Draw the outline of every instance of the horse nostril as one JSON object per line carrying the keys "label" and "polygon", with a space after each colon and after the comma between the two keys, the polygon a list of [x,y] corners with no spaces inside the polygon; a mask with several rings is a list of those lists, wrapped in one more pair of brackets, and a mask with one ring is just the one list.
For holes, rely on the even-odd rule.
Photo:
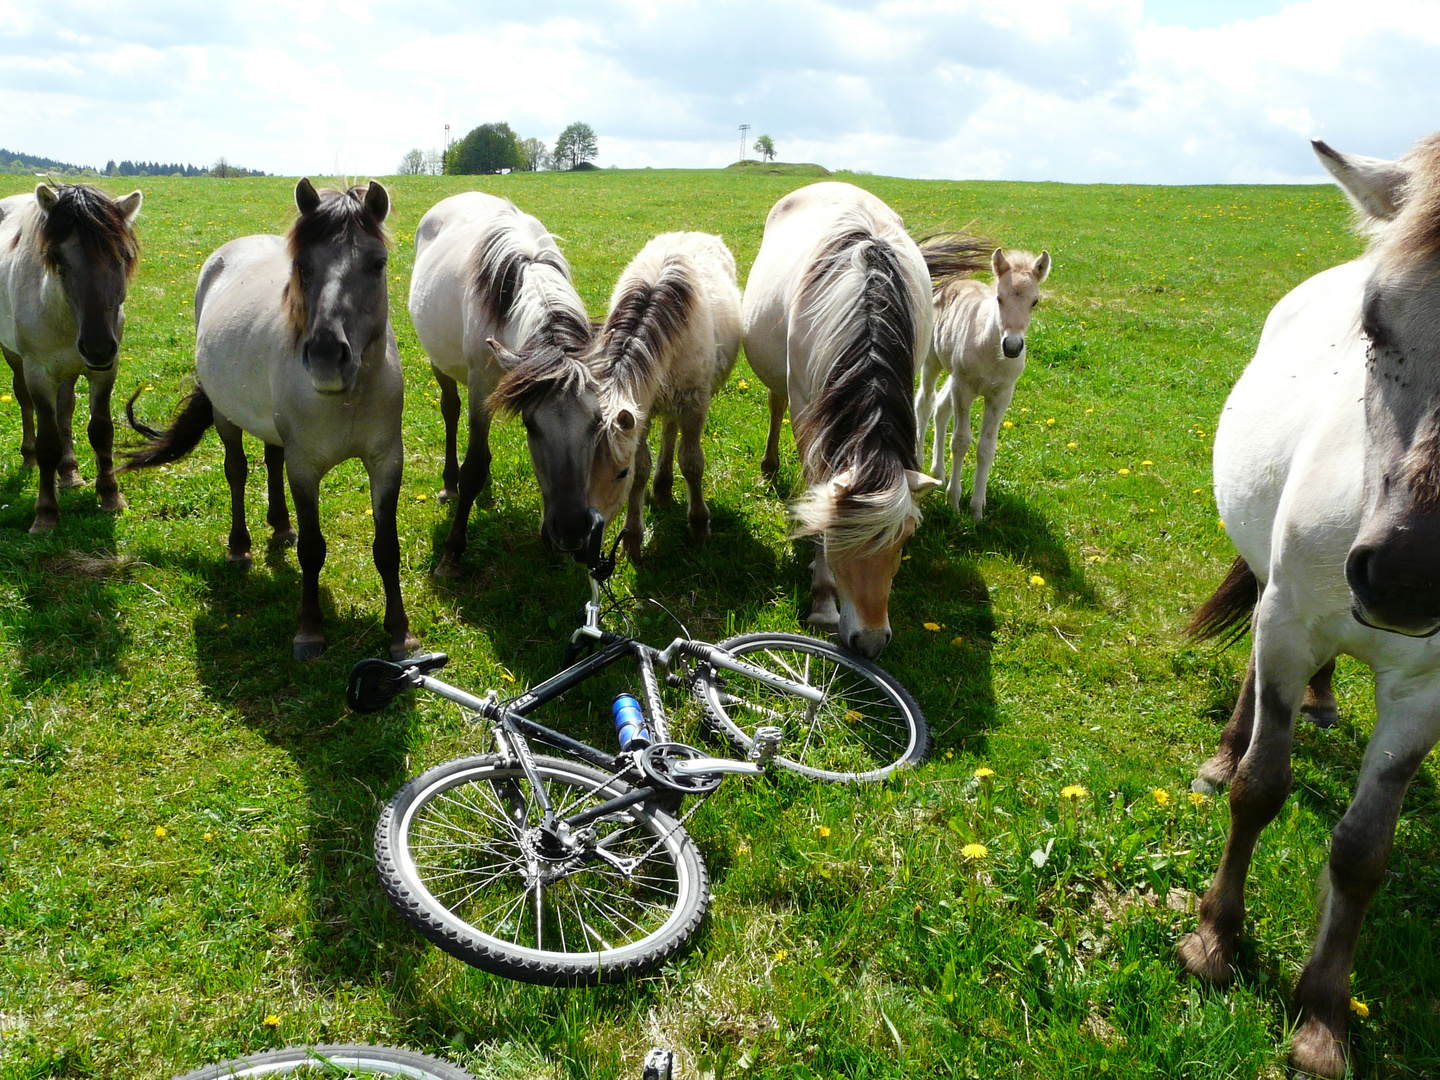
{"label": "horse nostril", "polygon": [[1345,570],[1347,582],[1354,593],[1362,599],[1372,593],[1374,587],[1371,577],[1375,552],[1373,548],[1366,546],[1358,546],[1353,548],[1347,557]]}

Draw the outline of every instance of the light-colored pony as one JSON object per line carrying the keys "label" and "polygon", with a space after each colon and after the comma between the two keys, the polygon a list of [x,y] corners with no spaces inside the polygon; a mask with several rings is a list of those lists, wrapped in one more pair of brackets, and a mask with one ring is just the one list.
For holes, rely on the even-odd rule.
{"label": "light-colored pony", "polygon": [[0,351],[12,369],[14,394],[22,410],[22,457],[27,466],[38,462],[40,472],[33,534],[53,529],[58,521],[57,477],[62,488],[81,484],[73,445],[72,426],[76,382],[82,373],[87,377],[91,417],[87,433],[97,459],[96,491],[103,509],[119,512],[127,505],[115,481],[110,403],[124,323],[123,307],[128,283],[138,266],[138,247],[132,226],[143,201],[138,190],[117,201],[86,185],[38,185],[35,192],[0,199]]}
{"label": "light-colored pony", "polygon": [[249,565],[251,539],[245,522],[244,497],[247,468],[242,432],[263,440],[269,483],[268,522],[280,542],[293,537],[280,478],[281,466],[287,476],[298,525],[297,553],[302,572],[302,596],[293,651],[296,660],[316,657],[325,649],[317,579],[327,553],[317,508],[321,478],[342,461],[359,457],[368,474],[375,535],[372,554],[386,593],[385,623],[392,657],[403,657],[416,647],[401,598],[396,513],[403,466],[401,431],[403,380],[395,338],[388,316],[388,237],[383,226],[391,205],[381,184],[319,192],[304,178],[294,189],[299,216],[286,236],[252,235],[223,244],[203,264],[196,290],[196,387],[166,432],[157,432],[137,422],[129,408],[131,424],[150,441],[127,458],[125,471],[174,461],[190,451],[213,423],[225,447],[225,474],[231,491],[232,523],[227,546],[231,561]]}
{"label": "light-colored pony", "polygon": [[[593,376],[580,358],[591,344],[593,326],[572,281],[569,265],[542,223],[505,200],[478,191],[447,197],[426,213],[416,231],[416,255],[409,297],[409,312],[441,390],[441,411],[447,432],[441,500],[455,500],[455,515],[435,575],[457,577],[472,503],[490,479],[489,425],[492,409],[521,412],[543,503],[542,535],[560,551],[581,552],[599,516],[589,513],[589,478],[600,420]],[[457,464],[457,432],[462,384],[467,394],[469,437],[463,464]]]}
{"label": "light-colored pony", "polygon": [[701,543],[708,539],[710,514],[703,497],[704,456],[701,441],[712,394],[722,386],[732,371],[740,344],[740,298],[734,257],[720,237],[696,232],[665,233],[651,240],[623,271],[612,293],[608,313],[589,362],[598,380],[603,424],[591,475],[590,500],[608,523],[629,497],[623,536],[631,559],[638,559],[643,541],[641,506],[652,464],[648,438],[654,417],[664,417],[659,467],[654,477],[654,498],[669,502],[673,485],[673,459],[678,432],[680,467],[688,488],[688,522],[690,542]]}
{"label": "light-colored pony", "polygon": [[929,347],[931,328],[930,281],[924,258],[898,215],[874,195],[848,184],[825,181],[790,193],[771,209],[743,302],[744,343],[749,364],[770,390],[770,429],[762,469],[772,476],[777,468],[780,425],[789,406],[807,491],[792,507],[798,534],[819,538],[812,579],[812,625],[836,631],[843,645],[870,658],[879,655],[891,638],[888,610],[889,591],[906,542],[922,518],[916,496],[939,482],[919,472],[912,394],[916,367]]}
{"label": "light-colored pony", "polygon": [[1215,433],[1215,490],[1219,511],[1240,556],[1225,583],[1197,614],[1192,629],[1214,635],[1253,616],[1252,656],[1243,691],[1216,754],[1202,766],[1197,786],[1230,783],[1231,830],[1219,868],[1201,905],[1199,927],[1178,946],[1183,965],[1208,982],[1230,979],[1243,920],[1245,876],[1260,833],[1289,796],[1294,723],[1312,677],[1325,674],[1339,652],[1355,656],[1374,670],[1377,720],[1363,759],[1353,800],[1335,829],[1323,884],[1318,934],[1293,998],[1302,1015],[1290,1049],[1295,1065],[1319,1076],[1340,1078],[1345,1072],[1350,972],[1365,910],[1384,878],[1402,801],[1411,778],[1440,736],[1440,612],[1440,134],[1424,140],[1396,163],[1343,155],[1317,141],[1315,151],[1357,207],[1374,239],[1365,257],[1308,279],[1278,303],[1267,319],[1255,357],[1230,395]]}
{"label": "light-colored pony", "polygon": [[[995,281],[988,283],[960,277],[936,284],[933,299],[935,321],[932,346],[923,367],[916,405],[919,441],[923,447],[925,431],[933,412],[935,427],[930,472],[938,478],[945,478],[945,436],[952,413],[955,423],[951,446],[952,467],[947,486],[948,502],[958,511],[962,492],[962,465],[970,447],[972,405],[977,397],[985,400],[970,503],[971,517],[978,522],[984,514],[988,478],[994,459],[1000,427],[1026,360],[1025,334],[1040,296],[1039,287],[1051,270],[1050,254],[995,248],[990,261]],[[935,389],[941,374],[949,376],[936,401]]]}

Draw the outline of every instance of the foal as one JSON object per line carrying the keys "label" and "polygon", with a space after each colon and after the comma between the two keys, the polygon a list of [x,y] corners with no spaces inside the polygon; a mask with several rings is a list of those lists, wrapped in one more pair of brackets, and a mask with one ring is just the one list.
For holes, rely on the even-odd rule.
{"label": "foal", "polygon": [[703,497],[704,454],[700,443],[712,394],[722,386],[732,371],[740,344],[740,295],[733,256],[720,237],[696,232],[664,233],[649,242],[623,272],[612,294],[608,314],[589,361],[598,378],[602,425],[591,474],[590,501],[609,523],[629,496],[623,536],[631,559],[638,560],[643,542],[642,501],[652,464],[647,437],[655,416],[664,418],[659,470],[655,473],[654,494],[657,501],[670,501],[673,482],[672,460],[678,431],[680,438],[680,467],[687,484],[689,538],[695,544],[708,539],[710,514]]}
{"label": "foal", "polygon": [[[970,508],[973,520],[980,521],[985,508],[988,477],[994,459],[1000,425],[1026,361],[1025,333],[1039,298],[1039,287],[1051,269],[1050,255],[1043,250],[1038,257],[1028,252],[996,248],[990,258],[995,282],[987,284],[964,277],[938,283],[933,294],[934,330],[932,345],[923,366],[916,404],[918,443],[922,446],[933,408],[935,429],[930,473],[939,479],[945,476],[944,439],[952,413],[956,421],[951,446],[952,467],[947,486],[948,502],[958,511],[962,492],[962,467],[971,439],[971,408],[976,397],[985,399]],[[944,371],[950,375],[936,402],[935,386]]]}

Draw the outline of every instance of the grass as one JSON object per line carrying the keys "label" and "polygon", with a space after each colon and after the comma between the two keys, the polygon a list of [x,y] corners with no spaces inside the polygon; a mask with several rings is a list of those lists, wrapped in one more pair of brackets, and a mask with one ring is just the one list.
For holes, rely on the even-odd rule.
{"label": "grass", "polygon": [[[269,552],[245,575],[224,562],[227,501],[214,437],[183,463],[123,481],[131,512],[102,515],[89,488],[63,495],[60,528],[31,538],[35,476],[19,467],[17,406],[0,408],[0,748],[0,1078],[168,1076],[207,1061],[297,1040],[390,1042],[446,1055],[486,1078],[632,1076],[649,1044],[677,1049],[685,1075],[788,1077],[1281,1076],[1291,990],[1313,934],[1313,887],[1374,719],[1368,672],[1341,661],[1339,726],[1298,732],[1293,797],[1260,843],[1237,985],[1205,992],[1178,971],[1172,953],[1218,860],[1229,817],[1223,800],[1191,805],[1186,787],[1233,703],[1244,656],[1187,644],[1178,629],[1232,557],[1209,493],[1209,433],[1271,305],[1302,278],[1357,253],[1342,198],[1331,188],[1173,188],[929,182],[847,176],[893,204],[915,234],[964,225],[1055,258],[979,527],[933,498],[895,584],[887,667],[914,691],[938,738],[933,762],[896,784],[847,791],[797,780],[727,785],[691,821],[716,885],[712,914],[692,953],[654,978],[623,987],[557,992],[480,975],[427,946],[388,910],[374,877],[369,838],[381,805],[409,777],[479,743],[452,710],[421,700],[357,718],[341,700],[349,665],[385,646],[361,469],[351,462],[327,478],[321,506],[330,555],[321,579],[330,651],[311,665],[288,659],[299,589],[294,550]],[[539,544],[537,492],[516,422],[496,424],[494,492],[476,507],[461,581],[430,578],[450,512],[436,503],[442,436],[433,382],[404,311],[415,226],[427,207],[473,185],[509,196],[559,234],[595,316],[623,264],[654,232],[685,227],[722,233],[747,273],[770,205],[806,179],[762,172],[612,172],[394,180],[392,304],[407,380],[402,587],[424,646],[451,653],[453,681],[470,688],[538,682],[558,666],[562,635],[584,595],[583,573]],[[762,389],[743,364],[715,402],[706,449],[715,539],[702,551],[685,547],[683,508],[650,509],[647,561],[619,575],[625,588],[663,600],[700,636],[802,625],[811,550],[786,541],[784,499],[798,484],[792,444],[773,489],[757,473],[766,422]],[[1431,762],[1409,793],[1387,881],[1365,924],[1353,987],[1371,1014],[1353,1023],[1356,1076],[1420,1076],[1440,1073],[1440,803]],[[147,386],[139,411],[153,422],[177,402],[192,364],[191,295],[202,259],[229,237],[287,226],[292,180],[145,180],[142,268],[130,294],[117,397]],[[601,737],[619,676],[574,690],[549,716],[557,725]],[[250,523],[260,528],[263,476],[252,471]],[[667,619],[641,622],[650,640],[669,640]],[[6,176],[0,195],[29,187]]]}

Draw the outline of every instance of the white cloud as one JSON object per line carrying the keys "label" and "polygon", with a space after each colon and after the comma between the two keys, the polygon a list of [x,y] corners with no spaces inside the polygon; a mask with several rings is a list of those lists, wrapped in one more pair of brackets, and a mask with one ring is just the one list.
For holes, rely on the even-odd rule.
{"label": "white cloud", "polygon": [[1319,178],[1305,138],[1319,135],[1346,149],[1388,157],[1440,124],[1440,24],[1428,2],[1402,0],[1358,10],[1350,0],[1299,0],[1265,16],[1197,28],[1159,24],[1138,0],[881,0],[575,0],[523,8],[507,4],[279,3],[204,6],[178,0],[130,3],[0,0],[0,94],[6,99],[3,141],[8,148],[100,165],[110,157],[208,162],[217,157],[277,172],[387,173],[410,146],[436,146],[448,121],[456,138],[478,122],[505,119],[519,132],[551,141],[570,120],[588,120],[600,134],[601,164],[715,166],[734,159],[741,121],[774,137],[783,158],[911,176],[1146,182],[1251,182]]}

